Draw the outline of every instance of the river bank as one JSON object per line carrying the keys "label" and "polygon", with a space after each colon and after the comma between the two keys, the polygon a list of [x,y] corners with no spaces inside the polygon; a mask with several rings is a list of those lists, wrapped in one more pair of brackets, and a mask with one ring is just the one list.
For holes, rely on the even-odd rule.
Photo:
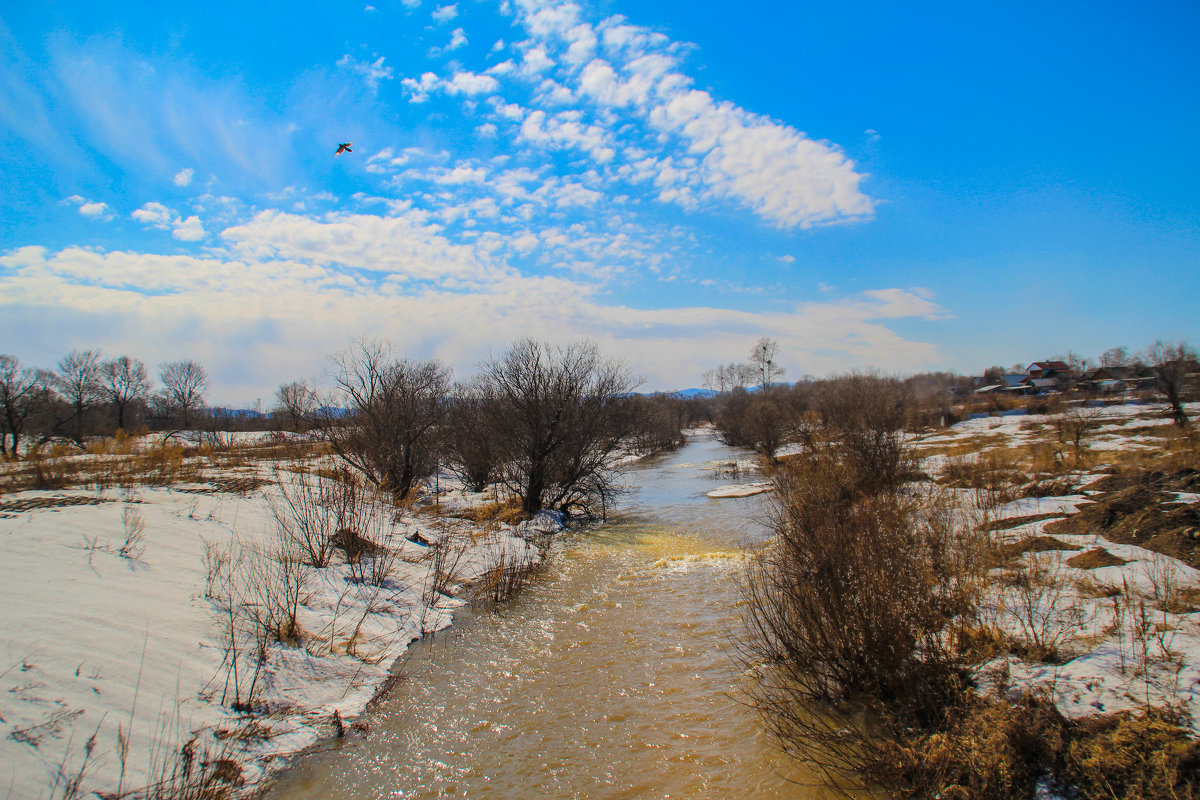
{"label": "river bank", "polygon": [[[346,730],[388,680],[410,643],[450,625],[455,611],[470,601],[470,587],[501,571],[531,569],[543,559],[545,540],[562,525],[548,515],[516,526],[405,512],[385,521],[379,532],[393,554],[383,575],[362,574],[368,559],[331,558],[329,565],[287,575],[272,574],[258,556],[277,545],[277,512],[284,500],[271,466],[260,464],[206,473],[202,481],[163,487],[85,488],[7,493],[0,500],[0,687],[0,783],[10,798],[68,797],[128,791],[160,782],[195,780],[201,769],[216,783],[240,793],[250,790],[283,764],[283,758]],[[294,592],[296,625],[292,641],[271,641],[233,622],[231,591],[248,607],[261,608],[278,600],[268,581],[277,580]]]}

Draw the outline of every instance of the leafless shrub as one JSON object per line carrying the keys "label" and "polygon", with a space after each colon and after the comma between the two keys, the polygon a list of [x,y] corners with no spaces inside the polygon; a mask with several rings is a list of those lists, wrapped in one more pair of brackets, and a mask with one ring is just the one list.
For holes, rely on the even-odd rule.
{"label": "leafless shrub", "polygon": [[1195,609],[1187,600],[1187,595],[1184,591],[1185,584],[1180,571],[1174,560],[1155,552],[1145,570],[1151,586],[1151,592],[1156,608],[1165,613],[1178,614],[1191,612]]}
{"label": "leafless shrub", "polygon": [[127,504],[122,510],[122,520],[125,533],[124,542],[119,550],[119,555],[130,560],[137,560],[142,556],[145,550],[145,521],[140,511],[135,506]]}
{"label": "leafless shrub", "polygon": [[309,568],[295,542],[281,536],[264,547],[246,547],[233,542],[223,548],[207,542],[205,547],[206,577],[206,595],[214,602],[221,631],[224,655],[221,667],[224,677],[221,702],[241,712],[253,709],[269,647],[274,644],[299,645],[304,637],[297,620],[299,610],[307,595]]}
{"label": "leafless shrub", "polygon": [[1092,407],[1076,404],[1066,408],[1055,420],[1055,426],[1059,442],[1065,446],[1070,445],[1073,449],[1074,459],[1077,466],[1082,465],[1086,449],[1085,440],[1104,424],[1104,407]]}
{"label": "leafless shrub", "polygon": [[909,457],[875,460],[882,453],[838,444],[813,448],[788,461],[776,472],[771,523],[778,537],[753,558],[746,583],[748,599],[743,655],[755,682],[751,697],[783,747],[831,775],[877,770],[882,754],[867,729],[894,719],[897,729],[932,724],[964,689],[965,661],[955,644],[973,623],[983,581],[985,548],[974,526],[958,519],[945,494],[903,491],[893,469]]}
{"label": "leafless shrub", "polygon": [[395,537],[392,532],[390,508],[379,498],[368,497],[360,500],[353,516],[353,527],[343,528],[339,533],[338,545],[345,554],[353,582],[383,587],[389,583],[398,554],[395,545]]}
{"label": "leafless shrub", "polygon": [[478,386],[492,401],[484,405],[489,430],[500,434],[505,450],[499,478],[521,501],[523,511],[528,515],[542,509],[593,513],[601,511],[618,489],[612,456],[635,428],[629,406],[622,399],[638,384],[624,364],[603,358],[595,344],[585,342],[559,347],[525,338],[513,344],[506,353],[483,364]]}
{"label": "leafless shrub", "polygon": [[347,495],[356,491],[352,482],[326,481],[315,478],[300,465],[295,465],[292,469],[275,471],[275,483],[279,491],[278,499],[268,495],[268,503],[280,535],[292,543],[309,565],[319,568],[327,566],[334,551],[335,534],[346,525]]}
{"label": "leafless shrub", "polygon": [[500,550],[474,589],[472,600],[476,604],[495,604],[508,600],[527,584],[538,569],[538,564],[527,559],[510,560],[506,551]]}
{"label": "leafless shrub", "polygon": [[1006,609],[1017,626],[1021,643],[1026,655],[1036,660],[1056,661],[1062,656],[1062,650],[1082,629],[1086,621],[1085,612],[1077,602],[1061,563],[1057,557],[1040,553],[1030,553],[1016,565],[1012,574],[1011,586],[1006,596]]}
{"label": "leafless shrub", "polygon": [[458,579],[459,566],[466,552],[472,546],[470,532],[459,530],[442,522],[440,533],[430,545],[430,563],[429,578],[423,591],[425,605],[430,606],[434,605],[439,595],[447,595]]}
{"label": "leafless shrub", "polygon": [[417,362],[396,358],[388,343],[363,341],[352,351],[334,357],[339,398],[330,402],[349,409],[348,416],[327,415],[320,421],[323,433],[339,457],[366,476],[375,486],[402,502],[418,483],[434,473],[438,457],[438,427],[445,416],[450,388],[450,371],[437,360]]}

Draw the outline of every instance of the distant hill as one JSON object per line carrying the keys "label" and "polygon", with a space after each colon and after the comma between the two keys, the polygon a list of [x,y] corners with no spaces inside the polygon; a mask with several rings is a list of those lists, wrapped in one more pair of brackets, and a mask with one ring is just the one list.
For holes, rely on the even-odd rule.
{"label": "distant hill", "polygon": [[672,393],[683,398],[693,398],[697,397],[704,398],[715,397],[718,393],[712,389],[693,388],[683,389]]}

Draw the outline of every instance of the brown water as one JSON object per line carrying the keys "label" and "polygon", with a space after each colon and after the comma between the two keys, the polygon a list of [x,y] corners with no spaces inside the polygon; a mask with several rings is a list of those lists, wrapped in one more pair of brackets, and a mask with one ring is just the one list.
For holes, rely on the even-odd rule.
{"label": "brown water", "polygon": [[639,465],[629,475],[635,491],[623,502],[621,519],[592,531],[563,534],[548,567],[512,603],[461,621],[448,631],[415,647],[403,670],[407,677],[367,719],[370,734],[303,757],[273,792],[276,798],[823,798],[827,792],[807,786],[817,778],[775,750],[739,692],[740,679],[730,646],[738,624],[738,580],[744,544],[763,540],[765,532],[754,520],[762,498],[710,500],[703,493],[720,483],[702,469],[710,460],[734,458],[738,454],[707,439],[696,439],[674,454]]}

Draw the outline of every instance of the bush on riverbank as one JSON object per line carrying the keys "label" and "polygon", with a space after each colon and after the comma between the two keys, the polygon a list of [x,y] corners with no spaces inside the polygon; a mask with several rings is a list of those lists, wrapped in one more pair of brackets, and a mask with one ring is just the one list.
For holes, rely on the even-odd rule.
{"label": "bush on riverbank", "polygon": [[913,465],[895,424],[904,411],[900,393],[878,392],[877,379],[848,379],[837,386],[837,414],[819,414],[801,452],[776,467],[771,521],[777,538],[753,560],[746,585],[749,600],[745,651],[758,679],[753,696],[768,726],[788,750],[835,777],[850,772],[882,779],[888,776],[904,730],[937,730],[946,727],[946,713],[967,690],[968,656],[956,643],[968,640],[987,569],[986,540],[956,512],[944,492],[907,490],[904,482]]}
{"label": "bush on riverbank", "polygon": [[[999,582],[1011,578],[1014,541],[1008,529],[1064,516],[1079,523],[1091,517],[1064,504],[1060,513],[1022,514],[1042,507],[1018,498],[1017,488],[1030,480],[1019,462],[1002,461],[1012,470],[956,474],[953,462],[938,472],[954,484],[948,491],[906,482],[914,457],[884,410],[877,409],[833,425],[817,411],[799,452],[776,465],[772,523],[777,537],[752,560],[747,583],[747,627],[743,651],[754,682],[753,695],[767,726],[785,750],[824,771],[831,785],[881,788],[896,797],[996,799],[1042,797],[1159,800],[1200,797],[1200,750],[1186,713],[1190,690],[1151,698],[1154,667],[1147,656],[1131,675],[1144,682],[1144,697],[1104,697],[1105,707],[1121,712],[1100,716],[1080,708],[1079,688],[1061,691],[1029,681],[1029,671],[1047,671],[1037,650],[1072,657],[1107,637],[1127,635],[1115,599],[1112,624],[1097,616],[1084,641],[1072,616],[1071,648],[1030,648],[1028,625],[1052,624],[1065,607],[1085,602],[1086,584],[1073,585],[1065,572],[1050,573],[1015,600]],[[1142,649],[1158,631],[1168,638],[1177,635],[1165,609],[1158,629],[1143,613],[1154,598],[1142,600],[1131,582],[1122,584],[1131,604],[1143,612]],[[1159,588],[1159,561],[1148,560],[1145,592],[1170,596]],[[1007,666],[978,672],[977,665],[996,658],[995,665],[1020,664],[1032,661],[1010,680]],[[1028,626],[1006,627],[999,618],[1025,608]],[[1018,515],[997,521],[990,514],[1009,502]],[[1177,670],[1185,668],[1184,655],[1161,649]],[[1188,609],[1162,601],[1156,608]],[[1062,703],[1073,691],[1075,708]]]}

